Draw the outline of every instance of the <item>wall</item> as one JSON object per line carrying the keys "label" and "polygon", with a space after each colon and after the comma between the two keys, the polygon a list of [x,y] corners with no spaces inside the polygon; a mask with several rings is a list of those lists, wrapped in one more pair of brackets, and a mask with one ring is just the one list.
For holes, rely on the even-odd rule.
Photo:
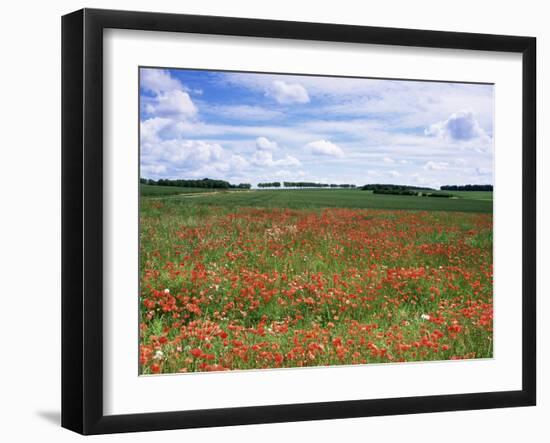
{"label": "wall", "polygon": [[[79,440],[83,438],[59,427],[60,365],[60,22],[60,15],[84,7],[143,10],[357,24],[537,36],[538,42],[539,196],[550,193],[548,182],[541,177],[543,169],[550,173],[549,156],[542,155],[544,125],[549,121],[550,96],[541,79],[550,73],[550,35],[543,3],[534,0],[489,2],[466,0],[460,2],[418,1],[359,2],[348,0],[333,2],[280,0],[267,2],[208,0],[185,2],[126,0],[90,1],[8,2],[2,7],[0,86],[0,113],[1,129],[0,160],[2,179],[2,216],[0,220],[0,265],[2,280],[0,325],[3,349],[0,353],[0,402],[2,422],[0,434],[6,442],[46,440],[62,442]],[[208,441],[292,441],[300,439],[315,441],[335,441],[348,438],[416,442],[461,442],[465,439],[500,441],[547,441],[549,432],[550,390],[545,376],[550,367],[549,352],[544,346],[550,338],[550,325],[539,321],[539,407],[527,408],[284,424],[97,437],[93,441],[178,441],[182,439]],[[549,305],[542,294],[549,290],[550,282],[547,273],[539,282],[539,320]],[[539,273],[549,265],[548,234],[541,232]],[[539,226],[550,220],[547,203],[539,212]]]}

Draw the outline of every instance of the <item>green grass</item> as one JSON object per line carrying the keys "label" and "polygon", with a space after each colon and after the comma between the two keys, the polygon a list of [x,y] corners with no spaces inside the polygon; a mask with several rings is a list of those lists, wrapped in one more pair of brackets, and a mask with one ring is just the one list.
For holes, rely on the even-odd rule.
{"label": "green grass", "polygon": [[219,191],[218,189],[202,188],[181,187],[171,186],[164,186],[154,185],[140,184],[140,195],[147,197],[154,197],[176,195],[181,194],[202,193],[206,193],[210,192]]}
{"label": "green grass", "polygon": [[[364,191],[264,191],[202,195],[186,198],[143,198],[140,210],[140,370],[142,374],[204,371],[224,369],[248,369],[412,361],[446,360],[452,358],[492,358],[492,213],[318,208],[297,209],[232,206],[226,203],[237,197],[272,201],[286,194],[294,198],[304,196],[324,198],[321,202],[361,196],[379,197]],[[200,201],[227,197],[223,205],[215,206]],[[467,199],[442,199],[446,202],[461,202]]]}
{"label": "green grass", "polygon": [[482,200],[493,201],[493,191],[442,191],[447,192],[459,198],[474,200]]}
{"label": "green grass", "polygon": [[275,208],[310,209],[336,207],[343,208],[401,209],[436,211],[483,212],[488,213],[492,212],[492,192],[451,192],[458,198],[441,198],[374,194],[370,191],[354,190],[315,190],[256,190],[244,192],[226,192],[193,196],[185,195],[177,196],[172,199],[184,203],[191,203],[199,205],[237,207],[237,206]]}

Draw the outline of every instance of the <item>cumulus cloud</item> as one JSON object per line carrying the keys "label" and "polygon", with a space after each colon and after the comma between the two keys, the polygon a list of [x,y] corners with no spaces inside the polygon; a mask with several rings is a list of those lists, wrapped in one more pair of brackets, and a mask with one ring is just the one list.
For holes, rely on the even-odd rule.
{"label": "cumulus cloud", "polygon": [[258,150],[269,151],[273,150],[277,148],[277,143],[273,141],[271,141],[267,138],[262,136],[263,137],[258,137],[256,140],[256,146]]}
{"label": "cumulus cloud", "polygon": [[258,166],[267,167],[282,167],[299,166],[301,165],[300,161],[296,158],[292,156],[288,155],[280,159],[274,160],[272,152],[263,150],[257,150],[252,157],[251,161],[254,165]]}
{"label": "cumulus cloud", "polygon": [[214,177],[234,171],[244,170],[250,166],[250,162],[240,155],[229,152],[219,144],[200,140],[175,139],[157,140],[152,143],[142,143],[141,158],[141,172],[143,176],[154,177],[202,177],[207,176]]}
{"label": "cumulus cloud", "polygon": [[140,135],[142,147],[145,144],[151,144],[156,142],[160,140],[160,135],[164,129],[168,128],[172,124],[172,120],[167,118],[155,117],[140,122]]}
{"label": "cumulus cloud", "polygon": [[179,167],[192,167],[210,161],[217,161],[221,159],[223,154],[223,148],[218,143],[210,143],[199,140],[193,140],[173,139],[159,142],[152,145],[144,144],[142,154],[143,157],[153,157],[156,162],[167,163]]}
{"label": "cumulus cloud", "polygon": [[310,100],[307,90],[301,85],[297,83],[289,83],[280,80],[272,81],[271,87],[266,94],[267,95],[273,98],[279,103],[283,104],[302,103],[308,103]]}
{"label": "cumulus cloud", "polygon": [[142,88],[153,93],[154,97],[143,97],[143,105],[147,113],[156,117],[174,117],[187,119],[195,117],[198,111],[190,96],[186,87],[177,79],[172,77],[169,71],[160,69],[155,69],[143,68],[140,73],[140,84]]}
{"label": "cumulus cloud", "polygon": [[[383,81],[294,76],[229,73],[208,73],[201,77],[188,71],[141,69],[141,145],[143,174],[157,177],[178,178],[203,176],[254,183],[259,180],[294,179],[300,170],[306,170],[304,180],[333,182],[376,183],[424,183],[432,185],[491,181],[493,114],[493,87],[425,82]],[[159,151],[166,148],[177,161],[173,166]],[[198,151],[196,155],[188,153],[192,148]]]}
{"label": "cumulus cloud", "polygon": [[425,135],[442,137],[457,141],[468,141],[485,135],[485,131],[480,126],[475,117],[473,112],[469,111],[459,111],[461,112],[453,113],[448,119],[433,124],[425,129]]}
{"label": "cumulus cloud", "polygon": [[197,113],[197,108],[191,99],[188,93],[180,90],[175,90],[168,92],[163,92],[158,95],[154,101],[147,106],[147,112],[159,116],[167,116],[176,115],[189,118],[194,117]]}
{"label": "cumulus cloud", "polygon": [[311,153],[318,155],[322,155],[338,157],[343,157],[344,153],[342,149],[336,144],[324,139],[321,139],[307,144],[306,147]]}
{"label": "cumulus cloud", "polygon": [[143,88],[156,94],[180,89],[184,89],[182,84],[176,79],[172,78],[168,71],[160,69],[143,68],[140,73],[140,83]]}

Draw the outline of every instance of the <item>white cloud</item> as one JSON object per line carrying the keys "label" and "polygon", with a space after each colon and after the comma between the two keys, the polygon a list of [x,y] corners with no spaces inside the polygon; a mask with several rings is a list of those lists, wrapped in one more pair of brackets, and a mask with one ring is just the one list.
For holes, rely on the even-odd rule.
{"label": "white cloud", "polygon": [[140,171],[141,176],[143,177],[158,176],[166,173],[167,169],[166,165],[162,164],[149,164],[141,166]]}
{"label": "white cloud", "polygon": [[279,80],[275,80],[266,94],[267,95],[273,98],[279,103],[283,104],[302,103],[308,103],[310,100],[307,90],[301,85],[297,83],[289,83]]}
{"label": "white cloud", "polygon": [[239,155],[231,155],[229,163],[231,169],[237,170],[247,169],[245,168],[249,167],[249,162],[243,157]]}
{"label": "white cloud", "polygon": [[224,152],[222,147],[216,143],[210,143],[198,140],[190,140],[172,139],[159,142],[152,145],[146,144],[142,145],[142,156],[146,159],[150,158],[157,162],[165,162],[176,167],[192,167],[207,162],[220,160]]}
{"label": "white cloud", "polygon": [[250,167],[250,162],[240,155],[226,151],[220,144],[199,140],[176,139],[166,140],[157,140],[152,143],[142,143],[141,158],[141,176],[148,178],[162,177],[173,178],[205,177],[218,178],[237,171],[243,171]]}
{"label": "white cloud", "polygon": [[242,120],[265,121],[279,118],[284,115],[281,111],[273,110],[258,106],[244,105],[222,105],[210,106],[206,105],[201,107],[201,111],[207,112],[218,115],[225,118]]}
{"label": "white cloud", "polygon": [[424,166],[425,171],[426,170],[435,171],[442,171],[447,169],[449,165],[447,162],[440,162],[428,161]]}
{"label": "white cloud", "polygon": [[390,171],[388,171],[388,175],[392,177],[393,178],[400,177],[401,175],[398,171],[392,170]]}
{"label": "white cloud", "polygon": [[475,117],[473,111],[462,111],[451,114],[449,118],[443,121],[438,122],[431,125],[425,129],[425,135],[445,138],[456,141],[468,141],[486,135],[484,131],[480,126]]}
{"label": "white cloud", "polygon": [[191,99],[188,93],[180,90],[174,90],[169,92],[163,92],[159,94],[154,102],[150,103],[147,107],[147,112],[159,116],[165,116],[176,115],[189,118],[194,117],[197,113],[197,108]]}
{"label": "white cloud", "polygon": [[273,150],[277,148],[277,143],[273,141],[271,141],[265,137],[261,136],[263,137],[258,137],[256,140],[256,146],[258,150],[262,150],[269,151]]}
{"label": "white cloud", "polygon": [[306,147],[311,153],[318,155],[324,155],[338,157],[343,157],[344,153],[342,149],[336,144],[324,139],[321,139],[307,144]]}
{"label": "white cloud", "polygon": [[144,97],[143,104],[147,113],[159,117],[165,117],[174,116],[180,118],[191,118],[195,117],[198,111],[190,96],[186,87],[178,80],[172,77],[169,71],[158,69],[153,69],[143,68],[140,73],[141,87],[154,93],[154,97]]}
{"label": "white cloud", "polygon": [[143,68],[140,73],[140,80],[141,86],[145,89],[154,92],[156,95],[162,92],[166,92],[184,89],[182,84],[176,79],[172,78],[168,71],[160,69]]}
{"label": "white cloud", "polygon": [[[302,168],[305,172],[304,180],[335,182],[393,182],[406,184],[414,179],[411,174],[418,173],[418,179],[431,185],[489,181],[492,162],[493,88],[488,86],[438,83],[269,75],[227,73],[214,78],[219,86],[244,88],[257,95],[258,101],[250,105],[242,99],[211,102],[210,83],[205,83],[203,97],[196,98],[195,84],[182,85],[170,71],[157,70],[142,86],[152,93],[142,94],[142,111],[156,111],[142,115],[141,136],[144,165],[150,165],[149,171],[167,177],[193,177],[197,174],[217,178],[254,182],[283,176],[287,171],[290,179]],[[164,145],[166,141],[182,142],[189,139],[223,147],[218,159],[203,160],[206,156],[188,156],[172,167],[162,158],[157,159],[151,148]],[[283,107],[278,104],[305,103],[309,105]],[[181,94],[169,94],[177,89]]]}
{"label": "white cloud", "polygon": [[140,136],[142,145],[155,143],[160,140],[159,135],[165,128],[169,127],[172,123],[172,119],[156,117],[149,119],[140,122]]}
{"label": "white cloud", "polygon": [[288,155],[280,159],[276,160],[273,159],[273,155],[271,152],[263,150],[259,150],[254,153],[251,159],[252,163],[257,166],[268,167],[280,167],[299,166],[301,165],[300,161],[296,158],[292,156]]}

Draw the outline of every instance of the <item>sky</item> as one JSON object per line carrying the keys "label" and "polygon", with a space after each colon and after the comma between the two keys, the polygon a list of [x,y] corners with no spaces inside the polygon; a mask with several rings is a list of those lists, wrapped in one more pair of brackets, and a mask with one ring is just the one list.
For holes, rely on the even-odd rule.
{"label": "sky", "polygon": [[493,124],[494,86],[479,84],[251,73],[174,69],[140,68],[140,165],[142,178],[194,179],[199,178],[223,179],[235,184],[280,181],[306,181],[355,184],[388,183],[435,187],[447,184],[493,184]]}

